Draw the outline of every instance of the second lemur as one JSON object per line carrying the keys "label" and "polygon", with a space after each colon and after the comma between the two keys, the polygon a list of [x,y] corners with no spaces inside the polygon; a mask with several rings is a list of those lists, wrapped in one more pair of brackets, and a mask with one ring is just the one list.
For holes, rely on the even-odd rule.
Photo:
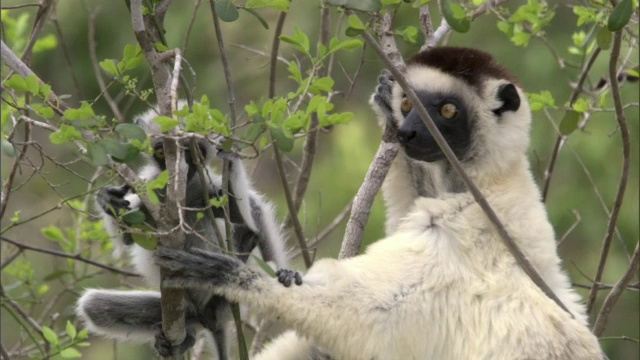
{"label": "second lemur", "polygon": [[451,175],[442,153],[400,86],[387,79],[379,90],[378,112],[384,121],[393,121],[398,128],[398,137],[407,158],[419,165],[440,166],[439,175],[426,168],[425,175],[413,175],[407,167],[396,167],[397,175],[405,176],[403,186],[415,192],[404,193],[401,185],[395,189],[408,211],[397,219],[396,229],[368,248],[365,254],[344,260],[324,259],[317,261],[309,270],[302,285],[284,288],[276,281],[228,256],[201,251],[184,251],[162,248],[157,251],[158,264],[180,272],[180,276],[167,280],[167,285],[196,289],[208,288],[232,301],[239,301],[294,328],[298,335],[289,333],[266,348],[259,359],[301,359],[309,355],[292,349],[304,350],[305,340],[313,343],[336,359],[364,360],[425,359],[567,359],[588,360],[602,358],[598,340],[587,328],[584,310],[559,265],[554,233],[530,170],[527,155],[531,114],[526,98],[513,77],[487,54],[475,49],[443,47],[420,52],[408,62],[407,79],[467,172],[484,195],[516,243],[571,313],[567,313],[541,291],[522,270],[501,241],[497,232],[471,194]]}
{"label": "second lemur", "polygon": [[[206,289],[188,290],[185,295],[187,302],[186,317],[188,334],[184,343],[174,348],[163,335],[161,329],[162,318],[159,291],[131,291],[88,289],[78,301],[77,313],[91,332],[115,339],[138,342],[155,342],[155,346],[161,356],[180,354],[192,347],[196,329],[205,328],[212,333],[216,346],[219,359],[227,359],[225,335],[225,329],[231,317],[227,300]],[[224,154],[230,161],[229,218],[232,224],[233,251],[244,263],[257,245],[263,260],[274,263],[277,268],[287,268],[288,261],[284,246],[284,237],[281,226],[276,220],[274,209],[252,186],[239,159],[229,154]],[[219,150],[205,140],[197,140],[197,146],[204,159],[205,184],[201,182],[194,159],[196,155],[189,141],[183,142],[187,176],[187,185],[184,216],[185,225],[192,230],[185,235],[184,249],[197,248],[219,252],[219,240],[213,227],[217,225],[219,234],[225,234],[224,215],[221,208],[213,208],[213,220],[204,209],[208,207],[202,191],[207,191],[210,198],[222,197],[222,177],[213,171],[212,165]],[[130,235],[123,231],[123,225],[117,217],[120,212],[132,209],[139,209],[146,215],[147,223],[155,229],[155,224],[135,193],[127,186],[108,186],[99,191],[96,199],[107,230],[114,238],[116,253],[127,250],[138,273],[142,275],[152,288],[160,289],[160,270],[153,260],[154,253],[134,243]],[[165,168],[162,138],[151,138],[153,154],[138,174],[142,181],[149,181],[157,177]],[[153,109],[137,117],[135,122],[145,129],[148,136],[161,134],[159,127],[152,121],[157,115]],[[199,213],[208,214],[200,220]]]}

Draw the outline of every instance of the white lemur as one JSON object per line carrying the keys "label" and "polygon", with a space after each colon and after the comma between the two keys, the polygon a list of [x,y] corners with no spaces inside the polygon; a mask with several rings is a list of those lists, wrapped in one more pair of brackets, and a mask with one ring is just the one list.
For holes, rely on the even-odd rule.
{"label": "white lemur", "polygon": [[421,52],[408,62],[406,77],[467,172],[482,192],[520,248],[571,313],[565,312],[539,289],[522,270],[501,241],[491,222],[450,170],[442,153],[400,87],[384,74],[373,103],[382,121],[392,121],[398,128],[398,137],[404,151],[395,162],[384,189],[389,213],[388,236],[370,246],[365,254],[345,260],[324,259],[316,262],[305,275],[303,285],[287,288],[229,256],[201,251],[184,251],[162,248],[156,253],[158,263],[181,274],[166,281],[168,285],[197,289],[208,288],[232,301],[239,301],[292,327],[299,335],[290,332],[275,340],[258,358],[262,360],[309,359],[312,342],[336,359],[353,360],[436,359],[601,359],[601,351],[597,340],[587,328],[584,310],[560,268],[553,231],[531,173],[526,155],[529,142],[530,110],[523,92],[512,77],[487,54],[474,49],[443,47]]}
{"label": "white lemur", "polygon": [[[129,291],[88,289],[78,301],[77,313],[91,332],[115,339],[142,342],[155,342],[155,346],[161,356],[183,353],[193,345],[195,329],[203,327],[211,331],[216,345],[219,359],[227,359],[225,335],[225,326],[231,318],[227,301],[208,289],[193,289],[186,292],[187,307],[186,316],[188,335],[184,343],[173,348],[160,329],[161,319],[160,293],[156,291]],[[274,209],[252,187],[240,159],[225,152],[230,161],[229,217],[232,224],[234,252],[242,262],[246,262],[250,253],[257,246],[264,260],[273,262],[279,268],[286,268],[288,261],[284,247],[284,236],[280,225],[276,220]],[[221,208],[213,208],[213,220],[208,215],[198,221],[198,212],[203,212],[207,204],[203,194],[203,186],[211,198],[222,196],[221,176],[215,173],[211,166],[219,150],[206,141],[201,140],[196,143],[204,159],[206,184],[202,183],[197,172],[190,141],[185,141],[183,145],[187,172],[187,186],[184,217],[186,225],[194,231],[185,235],[184,249],[219,250],[219,243],[213,227],[214,222],[224,237],[224,214]],[[146,215],[146,222],[155,228],[153,220],[129,185],[117,186],[107,186],[99,191],[96,199],[107,230],[114,237],[116,255],[126,248],[131,256],[136,271],[142,275],[151,287],[158,289],[160,285],[160,270],[153,260],[153,251],[146,250],[134,243],[129,233],[123,232],[123,225],[117,217],[122,210],[139,209]],[[139,174],[142,181],[154,180],[165,168],[162,138],[154,138],[150,141],[154,151]],[[152,121],[157,115],[153,109],[137,117],[136,123],[145,129],[148,136],[160,134],[159,126]]]}

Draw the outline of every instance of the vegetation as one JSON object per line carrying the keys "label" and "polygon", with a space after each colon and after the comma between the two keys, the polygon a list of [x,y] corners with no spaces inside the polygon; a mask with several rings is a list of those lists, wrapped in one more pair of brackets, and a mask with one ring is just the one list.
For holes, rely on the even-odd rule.
{"label": "vegetation", "polygon": [[[296,267],[303,270],[319,257],[349,256],[383,236],[384,208],[374,197],[395,147],[392,136],[380,130],[367,101],[385,64],[375,49],[378,43],[395,67],[404,66],[400,54],[408,56],[424,48],[445,44],[478,47],[491,53],[519,78],[534,111],[531,159],[553,223],[564,265],[587,303],[593,327],[610,359],[631,359],[640,357],[639,292],[639,125],[638,0],[508,0],[303,0],[226,0],[194,1],[148,0],[104,1],[7,0],[2,3],[2,84],[1,105],[2,197],[0,201],[2,339],[0,348],[3,358],[148,358],[154,350],[90,337],[73,316],[74,302],[84,287],[133,288],[143,286],[125,260],[112,257],[112,245],[92,204],[96,191],[106,184],[127,182],[136,188],[163,228],[147,229],[136,211],[122,215],[133,225],[134,240],[143,247],[180,243],[182,230],[178,215],[185,179],[171,170],[181,149],[166,147],[167,174],[150,183],[140,183],[133,171],[150,150],[149,139],[131,120],[135,114],[156,105],[166,145],[180,138],[201,138],[216,132],[215,145],[236,150],[246,159],[257,187],[275,201],[290,234],[289,245],[298,256]],[[161,204],[152,190],[165,187],[173,190]],[[239,326],[238,331],[250,346],[251,328]],[[167,313],[165,321],[180,321],[181,314]],[[175,292],[163,294],[169,302],[182,296]],[[177,99],[187,99],[191,106],[177,107]],[[227,164],[220,160],[220,172],[227,174]],[[213,201],[211,206],[226,207],[227,203]]]}

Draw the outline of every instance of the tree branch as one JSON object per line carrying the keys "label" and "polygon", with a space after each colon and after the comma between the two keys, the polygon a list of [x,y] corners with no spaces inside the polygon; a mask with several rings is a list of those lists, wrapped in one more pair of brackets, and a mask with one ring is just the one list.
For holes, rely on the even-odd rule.
{"label": "tree branch", "polygon": [[53,256],[71,259],[86,263],[106,270],[126,276],[133,277],[138,277],[141,275],[131,272],[122,270],[118,268],[105,264],[89,259],[83,257],[79,254],[69,254],[64,252],[38,247],[17,242],[17,241],[9,239],[3,236],[0,239],[5,242],[9,243],[17,247],[22,250],[29,250],[42,253],[48,254]]}
{"label": "tree branch", "polygon": [[611,211],[605,236],[600,253],[600,258],[594,279],[594,283],[588,297],[587,308],[588,314],[592,309],[597,297],[597,286],[601,279],[608,256],[610,247],[621,207],[623,201],[629,173],[630,143],[630,138],[626,120],[624,113],[617,76],[617,62],[620,52],[622,37],[622,31],[615,32],[609,63],[609,73],[612,95],[616,112],[616,118],[619,127],[622,140],[623,150],[623,161],[619,184],[614,204]]}

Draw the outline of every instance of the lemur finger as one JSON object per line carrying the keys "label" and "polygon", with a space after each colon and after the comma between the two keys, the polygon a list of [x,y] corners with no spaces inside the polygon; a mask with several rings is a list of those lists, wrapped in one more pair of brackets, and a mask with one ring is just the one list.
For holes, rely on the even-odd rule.
{"label": "lemur finger", "polygon": [[278,281],[286,287],[290,287],[291,284],[294,283],[297,285],[302,285],[302,278],[299,272],[293,270],[285,269],[279,269],[276,273]]}

